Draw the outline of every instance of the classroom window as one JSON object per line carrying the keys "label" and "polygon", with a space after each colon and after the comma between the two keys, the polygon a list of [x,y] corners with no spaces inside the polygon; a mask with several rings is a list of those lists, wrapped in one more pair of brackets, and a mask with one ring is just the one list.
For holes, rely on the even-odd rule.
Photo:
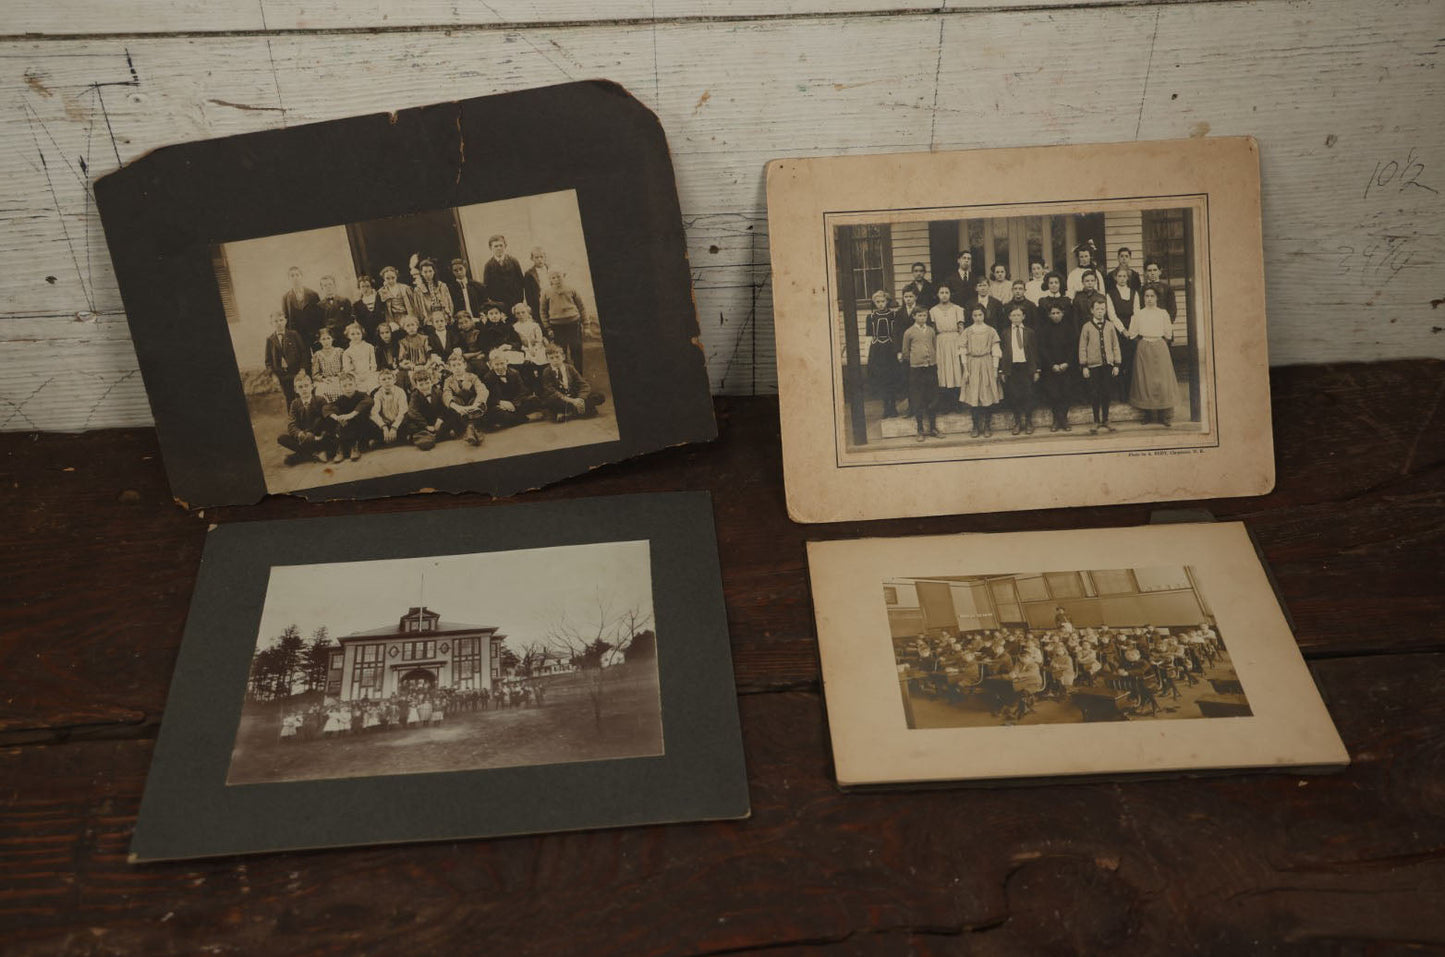
{"label": "classroom window", "polygon": [[898,604],[898,592],[896,587],[892,586],[884,586],[884,591],[885,603],[889,605],[894,605]]}
{"label": "classroom window", "polygon": [[1042,575],[1034,575],[1032,576],[1019,576],[1016,580],[1018,595],[1022,601],[1041,601],[1048,600],[1050,596]]}
{"label": "classroom window", "polygon": [[1044,577],[1053,598],[1058,599],[1083,597],[1084,593],[1079,573],[1075,572],[1064,572],[1062,573],[1046,573]]}
{"label": "classroom window", "polygon": [[1099,595],[1134,594],[1139,590],[1135,582],[1133,574],[1129,569],[1120,569],[1116,570],[1097,570],[1090,572],[1095,587]]}
{"label": "classroom window", "polygon": [[1021,605],[1012,579],[993,581],[990,586],[999,624],[1024,622]]}
{"label": "classroom window", "polygon": [[1132,569],[1140,591],[1145,592],[1186,589],[1192,586],[1183,567],[1154,567]]}

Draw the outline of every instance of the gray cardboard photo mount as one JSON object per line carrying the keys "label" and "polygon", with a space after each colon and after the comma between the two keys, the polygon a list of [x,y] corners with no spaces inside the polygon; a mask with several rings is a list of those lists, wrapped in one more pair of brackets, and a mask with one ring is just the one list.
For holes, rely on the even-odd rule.
{"label": "gray cardboard photo mount", "polygon": [[[141,862],[360,845],[476,838],[662,823],[746,818],[749,800],[711,502],[706,492],[598,497],[559,502],[346,517],[226,524],[210,531],[131,847],[131,861]],[[447,556],[637,541],[648,542],[663,750],[646,756],[452,771],[227,785],[273,567]],[[524,719],[553,707],[552,695],[534,712],[460,715],[461,732],[484,736],[488,719]],[[416,605],[412,583],[397,583],[399,600]],[[358,731],[352,741],[382,740]]]}
{"label": "gray cardboard photo mount", "polygon": [[[286,492],[315,500],[372,498],[436,490],[511,495],[653,450],[714,439],[717,433],[694,303],[673,169],[664,133],[655,115],[614,82],[586,81],[159,148],[96,182],[95,192],[174,497],[187,508],[253,503],[269,493]],[[506,311],[518,300],[517,282],[531,279],[524,298],[534,313],[542,311],[530,254],[539,246],[553,258],[541,271],[565,271],[564,290],[578,292],[583,316],[566,306],[553,331],[576,365],[605,355],[605,401],[591,422],[530,421],[471,448],[458,434],[430,452],[395,440],[372,461],[281,463],[296,372],[333,382],[341,360],[316,358],[318,325],[343,339],[351,317],[372,337],[376,314],[357,308],[363,279],[379,289],[387,266],[399,273],[386,301],[416,315],[424,337],[431,310],[444,293],[448,319],[468,304],[480,314],[494,294]],[[558,193],[576,197],[564,235],[517,204]],[[263,280],[252,280],[235,254],[265,239],[287,240]],[[286,320],[274,355],[261,350],[275,312]],[[498,235],[508,239],[496,276],[482,276]],[[567,150],[555,150],[546,131],[567,128]],[[474,371],[483,376],[486,356],[473,349]],[[454,261],[469,267],[465,281],[453,276]],[[502,318],[509,332],[519,320],[508,311]],[[429,258],[435,275],[422,277]]]}

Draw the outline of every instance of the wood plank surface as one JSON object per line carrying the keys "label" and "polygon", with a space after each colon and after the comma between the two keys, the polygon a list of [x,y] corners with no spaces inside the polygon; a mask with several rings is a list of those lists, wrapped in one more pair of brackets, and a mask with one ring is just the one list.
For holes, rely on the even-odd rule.
{"label": "wood plank surface", "polygon": [[8,521],[0,531],[0,860],[0,936],[5,954],[452,953],[686,955],[749,953],[931,954],[1386,953],[1445,946],[1445,741],[1445,627],[1445,361],[1417,361],[1274,369],[1273,390],[1280,487],[1262,498],[1197,503],[1253,528],[1295,622],[1297,636],[1355,763],[1325,778],[1272,774],[844,795],[833,786],[806,571],[805,540],[873,535],[1128,525],[1149,520],[1147,505],[801,527],[788,521],[784,507],[774,399],[719,398],[722,439],[605,468],[523,500],[705,487],[713,494],[753,801],[751,820],[389,848],[369,848],[137,867],[124,861],[207,523],[486,505],[480,496],[421,496],[368,503],[309,504],[282,496],[255,506],[187,514],[171,504],[150,430],[0,435],[0,481]]}
{"label": "wood plank surface", "polygon": [[766,160],[789,155],[988,147],[1249,134],[1261,140],[1271,362],[1282,364],[1445,355],[1441,285],[1445,128],[1434,121],[1445,85],[1439,62],[1445,7],[1431,0],[1079,4],[1038,8],[1031,2],[900,9],[890,4],[751,3],[724,11],[691,0],[548,5],[522,0],[484,4],[303,4],[280,0],[236,6],[191,1],[162,14],[158,5],[32,4],[0,45],[0,84],[12,106],[0,119],[0,430],[69,430],[145,424],[149,418],[90,191],[93,179],[160,145],[591,77],[616,79],[658,113],[673,147],[705,346],[715,392],[766,395],[776,388],[762,174]]}

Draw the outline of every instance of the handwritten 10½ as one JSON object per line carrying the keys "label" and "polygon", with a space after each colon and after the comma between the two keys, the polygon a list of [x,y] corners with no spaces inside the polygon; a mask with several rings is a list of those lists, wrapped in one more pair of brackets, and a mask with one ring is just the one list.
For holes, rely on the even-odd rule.
{"label": "handwritten 10\u00bd", "polygon": [[1378,162],[1365,187],[1364,198],[1368,198],[1372,189],[1380,189],[1393,185],[1398,192],[1402,192],[1411,187],[1423,189],[1438,195],[1439,190],[1419,180],[1425,169],[1425,165],[1415,158],[1415,152],[1412,147],[1402,163],[1394,159],[1384,162]]}

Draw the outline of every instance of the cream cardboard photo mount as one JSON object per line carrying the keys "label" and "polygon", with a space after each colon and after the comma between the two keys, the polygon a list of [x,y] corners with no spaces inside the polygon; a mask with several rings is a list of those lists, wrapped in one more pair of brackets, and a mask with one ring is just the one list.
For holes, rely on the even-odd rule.
{"label": "cream cardboard photo mount", "polygon": [[808,543],[809,565],[828,718],[838,783],[842,788],[1019,781],[1046,778],[1264,770],[1327,771],[1350,762],[1244,524],[1207,523],[1064,531],[880,538]]}
{"label": "cream cardboard photo mount", "polygon": [[767,186],[785,478],[789,513],[798,522],[823,522],[1266,494],[1274,485],[1257,144],[1251,137],[1176,141],[774,160],[768,165]]}

